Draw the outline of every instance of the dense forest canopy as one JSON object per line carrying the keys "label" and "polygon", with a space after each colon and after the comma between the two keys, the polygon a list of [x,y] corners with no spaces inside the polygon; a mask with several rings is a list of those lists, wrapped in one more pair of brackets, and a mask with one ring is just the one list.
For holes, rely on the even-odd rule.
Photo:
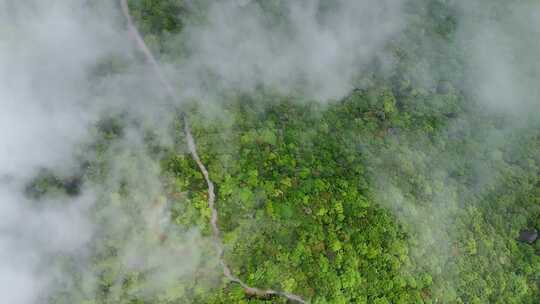
{"label": "dense forest canopy", "polygon": [[[6,152],[0,152],[0,195],[5,202],[0,251],[5,271],[0,270],[0,281],[15,281],[14,287],[3,287],[9,303],[93,304],[252,303],[289,303],[284,294],[298,295],[310,303],[540,303],[540,285],[540,163],[540,4],[536,1],[385,0],[381,1],[252,0],[248,1],[128,0],[134,23],[176,92],[174,98],[168,95],[144,56],[129,38],[118,1],[52,1],[48,7],[36,0],[13,2],[0,0],[0,68],[0,101],[7,109],[0,117],[0,127],[11,128],[26,118],[28,126],[0,133],[6,140]],[[222,259],[216,252],[207,180],[191,153],[184,122],[188,120],[200,158],[215,186],[217,223],[224,252]],[[275,295],[251,293],[223,275],[223,260],[234,275],[250,286],[278,291]]]}

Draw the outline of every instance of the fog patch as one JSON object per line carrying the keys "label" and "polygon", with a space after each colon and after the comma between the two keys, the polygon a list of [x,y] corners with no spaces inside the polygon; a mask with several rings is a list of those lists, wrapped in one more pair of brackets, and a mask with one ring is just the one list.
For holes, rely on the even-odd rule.
{"label": "fog patch", "polygon": [[204,75],[202,83],[213,78],[215,86],[249,93],[262,86],[284,94],[297,93],[322,101],[343,97],[357,85],[356,79],[368,71],[366,65],[375,59],[389,60],[390,56],[384,49],[387,42],[403,28],[402,0],[369,1],[340,0],[328,5],[323,1],[276,1],[265,3],[254,1],[216,1],[211,4],[207,16],[208,22],[201,25],[188,25],[184,34],[188,38],[187,47],[190,54],[188,66],[181,69],[191,71],[190,76]]}
{"label": "fog patch", "polygon": [[[74,275],[85,284],[79,287],[94,296],[99,279],[91,266],[90,257],[101,227],[96,225],[95,211],[102,197],[114,184],[105,189],[82,178],[79,192],[72,195],[59,194],[30,197],[26,191],[39,173],[46,169],[61,177],[81,175],[80,155],[93,156],[86,151],[88,142],[95,139],[94,125],[105,115],[124,114],[147,125],[159,126],[159,143],[172,141],[164,134],[171,117],[159,102],[163,97],[154,95],[157,90],[143,73],[144,69],[133,63],[133,53],[123,26],[123,21],[114,1],[23,0],[19,1],[0,0],[0,137],[2,141],[0,148],[0,259],[0,290],[4,302],[16,304],[44,303],[55,291],[78,293]],[[204,241],[198,232],[187,230],[174,233],[180,246],[184,246],[192,252],[180,259],[169,247],[154,252],[143,246],[132,242],[128,247],[137,249],[140,257],[153,262],[139,266],[140,271],[157,265],[163,269],[167,278],[192,275],[191,261],[199,259],[198,244]],[[121,71],[113,75],[96,75],[98,64],[125,57]],[[107,216],[118,216],[119,232],[134,228],[134,223],[121,220],[123,214],[112,208]],[[147,183],[137,189],[142,192],[152,189],[159,190],[159,178],[154,174],[148,174]],[[121,174],[113,166],[110,175]],[[126,145],[119,150],[136,148]]]}

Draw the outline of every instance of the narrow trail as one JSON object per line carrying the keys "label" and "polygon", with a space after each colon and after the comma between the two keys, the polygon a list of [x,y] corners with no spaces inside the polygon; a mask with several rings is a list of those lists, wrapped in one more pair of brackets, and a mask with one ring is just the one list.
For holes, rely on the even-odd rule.
{"label": "narrow trail", "polygon": [[[197,151],[197,146],[191,131],[190,124],[187,115],[182,112],[181,117],[184,123],[184,131],[186,138],[189,152],[203,175],[207,185],[208,206],[211,211],[211,223],[214,243],[223,271],[224,276],[229,280],[240,285],[244,290],[247,295],[260,297],[277,296],[281,296],[295,302],[306,304],[309,302],[297,295],[270,289],[261,289],[250,286],[234,275],[224,259],[224,251],[223,244],[221,240],[221,232],[218,226],[218,213],[215,204],[215,187],[209,176],[209,172],[200,158]],[[176,95],[172,85],[163,74],[156,59],[142,38],[131,17],[127,0],[120,0],[120,4],[122,12],[127,22],[128,34],[135,43],[137,47],[144,55],[146,60],[152,67],[154,72],[157,76],[160,83],[165,89],[169,98],[176,99]]]}

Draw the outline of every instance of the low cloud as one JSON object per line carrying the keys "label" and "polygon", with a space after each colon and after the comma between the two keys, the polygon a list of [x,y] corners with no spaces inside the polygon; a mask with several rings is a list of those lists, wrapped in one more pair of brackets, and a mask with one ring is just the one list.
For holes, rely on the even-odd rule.
{"label": "low cloud", "polygon": [[183,34],[187,39],[187,47],[190,52],[189,61],[181,70],[188,71],[190,76],[202,75],[201,82],[206,84],[208,75],[217,79],[215,84],[224,88],[246,92],[251,92],[261,86],[272,89],[284,94],[298,92],[322,102],[332,98],[341,98],[358,84],[354,80],[369,70],[365,66],[377,57],[383,61],[390,59],[384,48],[386,43],[404,27],[404,16],[402,10],[402,1],[397,0],[369,1],[341,0],[335,1],[330,5],[323,1],[313,1],[253,1],[239,4],[235,1],[215,1],[210,6],[206,23],[187,26]]}

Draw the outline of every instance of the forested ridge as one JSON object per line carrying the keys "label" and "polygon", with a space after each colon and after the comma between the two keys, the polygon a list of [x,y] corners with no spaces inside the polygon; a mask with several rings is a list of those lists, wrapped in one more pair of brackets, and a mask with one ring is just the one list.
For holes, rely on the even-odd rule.
{"label": "forested ridge", "polygon": [[[289,94],[261,86],[249,93],[238,91],[219,92],[220,105],[208,105],[202,100],[190,100],[177,109],[187,114],[199,155],[215,186],[218,223],[225,251],[224,258],[235,275],[250,286],[300,295],[311,303],[540,303],[540,240],[530,244],[517,240],[523,229],[540,229],[540,122],[537,105],[517,116],[491,112],[471,91],[471,75],[465,64],[471,51],[458,37],[457,19],[462,12],[450,0],[405,1],[408,23],[384,48],[392,57],[391,69],[382,56],[371,59],[346,96],[321,103],[297,91]],[[64,180],[45,170],[25,189],[30,198],[77,195],[81,179],[101,189],[90,214],[99,227],[90,245],[90,277],[73,256],[60,257],[54,262],[72,275],[71,285],[61,286],[47,301],[51,303],[130,303],[287,303],[287,299],[278,295],[263,297],[247,294],[242,287],[224,277],[212,244],[212,229],[206,180],[190,154],[182,120],[178,117],[169,129],[174,141],[170,146],[161,145],[153,128],[115,113],[95,126],[92,139],[80,148],[80,175]],[[163,63],[184,62],[190,53],[183,31],[186,24],[204,24],[209,1],[159,0],[133,0],[128,2],[135,22],[154,55]],[[160,252],[143,272],[127,267],[122,260],[130,247]],[[283,26],[283,0],[250,1],[264,12],[268,23]],[[96,75],[115,75],[134,61],[143,61],[139,58],[110,58],[96,66]],[[124,151],[119,148],[131,127],[144,133],[143,150]],[[497,20],[510,13],[512,4],[494,0],[485,13]],[[160,258],[178,264],[179,269],[160,269]],[[154,183],[153,175],[160,182],[150,191],[136,191]],[[532,63],[529,72],[533,80],[540,70]],[[321,1],[321,11],[332,11],[332,5]],[[538,92],[532,90],[530,98],[540,104]],[[208,87],[220,82],[210,77]],[[125,227],[120,221],[132,223]]]}

